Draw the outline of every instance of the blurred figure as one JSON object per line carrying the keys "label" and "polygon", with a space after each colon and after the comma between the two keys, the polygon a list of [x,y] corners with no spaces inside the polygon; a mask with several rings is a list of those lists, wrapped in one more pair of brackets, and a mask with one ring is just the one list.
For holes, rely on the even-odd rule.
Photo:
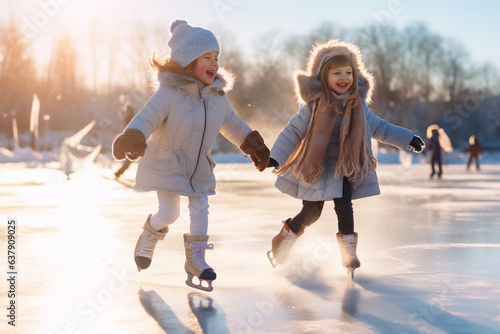
{"label": "blurred figure", "polygon": [[435,165],[437,164],[438,168],[437,177],[441,179],[442,173],[442,167],[443,151],[449,153],[453,151],[449,138],[446,134],[444,130],[437,125],[433,124],[427,128],[427,137],[429,140],[427,147],[430,153],[430,160],[432,171],[430,178],[433,178],[436,173]]}
{"label": "blurred figure", "polygon": [[436,173],[435,167],[436,163],[438,167],[438,178],[441,178],[442,174],[442,149],[439,142],[439,134],[437,129],[433,129],[431,132],[431,137],[427,146],[427,147],[430,152],[430,160],[432,171],[430,177],[433,178]]}
{"label": "blurred figure", "polygon": [[479,161],[479,155],[483,153],[483,149],[475,135],[471,135],[469,139],[469,147],[464,150],[463,153],[468,153],[469,155],[467,163],[467,170],[470,170],[470,166],[473,160],[475,160],[476,170],[478,171],[480,170]]}
{"label": "blurred figure", "polygon": [[[128,125],[135,115],[135,110],[127,103],[124,107],[123,112],[124,110],[124,124],[125,128]],[[115,178],[118,179],[130,166],[132,162],[128,159],[125,159],[121,168],[116,172],[115,173]]]}

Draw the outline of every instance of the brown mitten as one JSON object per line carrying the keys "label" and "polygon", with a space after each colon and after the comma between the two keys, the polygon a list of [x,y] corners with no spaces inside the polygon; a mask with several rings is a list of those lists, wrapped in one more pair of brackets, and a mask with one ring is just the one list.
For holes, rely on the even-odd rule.
{"label": "brown mitten", "polygon": [[240,145],[240,149],[246,154],[250,156],[255,165],[258,170],[262,172],[267,166],[269,162],[270,158],[270,152],[267,146],[264,144],[264,140],[258,131],[254,130],[246,137],[244,142]]}
{"label": "brown mitten", "polygon": [[112,147],[112,153],[116,160],[122,160],[126,158],[130,160],[136,160],[143,156],[147,147],[145,135],[139,130],[135,129],[128,129],[123,133],[118,136],[114,141]]}

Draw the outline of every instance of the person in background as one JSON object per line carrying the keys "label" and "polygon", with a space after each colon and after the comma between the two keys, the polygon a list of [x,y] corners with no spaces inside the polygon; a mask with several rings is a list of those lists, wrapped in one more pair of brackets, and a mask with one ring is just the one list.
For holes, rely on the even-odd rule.
{"label": "person in background", "polygon": [[430,176],[431,180],[436,174],[436,170],[435,166],[437,165],[438,169],[437,173],[437,177],[441,179],[443,172],[442,165],[445,157],[445,153],[451,153],[453,150],[453,148],[450,140],[444,129],[440,127],[436,124],[433,124],[427,127],[427,137],[429,140],[427,147],[430,153],[430,161],[432,172]]}
{"label": "person in background", "polygon": [[467,170],[470,170],[470,166],[473,161],[475,161],[476,170],[479,171],[480,169],[479,160],[479,156],[483,153],[483,149],[479,141],[475,135],[471,135],[469,139],[469,147],[464,150],[463,153],[468,153],[467,167]]}
{"label": "person in background", "polygon": [[439,133],[438,129],[431,129],[431,136],[428,143],[427,148],[430,153],[430,161],[432,172],[430,178],[432,179],[436,173],[435,164],[438,168],[437,177],[440,178],[442,177],[442,150],[439,139]]}

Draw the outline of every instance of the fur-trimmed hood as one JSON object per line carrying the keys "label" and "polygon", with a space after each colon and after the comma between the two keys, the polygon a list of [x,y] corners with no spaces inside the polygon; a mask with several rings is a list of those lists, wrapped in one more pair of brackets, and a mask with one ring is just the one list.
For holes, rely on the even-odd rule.
{"label": "fur-trimmed hood", "polygon": [[370,103],[374,84],[374,76],[366,70],[359,47],[351,43],[334,40],[329,40],[327,42],[315,45],[311,51],[308,60],[306,70],[300,70],[294,73],[295,83],[295,91],[300,103],[306,104],[320,97],[321,90],[321,83],[317,74],[323,62],[324,57],[333,54],[343,54],[348,56],[353,60],[358,78],[358,92],[361,98],[365,99],[367,103]]}
{"label": "fur-trimmed hood", "polygon": [[232,90],[236,79],[236,76],[228,70],[224,68],[219,68],[213,83],[209,85],[204,85],[198,80],[192,77],[167,71],[159,72],[158,75],[158,84],[167,86],[189,93],[196,93],[199,91],[195,88],[199,87],[202,93],[210,93],[214,90],[219,93],[226,93]]}

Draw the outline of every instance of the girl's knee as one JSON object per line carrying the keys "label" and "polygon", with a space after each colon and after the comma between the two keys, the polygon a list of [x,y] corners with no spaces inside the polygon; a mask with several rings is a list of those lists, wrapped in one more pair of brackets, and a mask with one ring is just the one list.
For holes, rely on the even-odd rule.
{"label": "girl's knee", "polygon": [[169,225],[173,223],[179,218],[180,214],[180,209],[177,209],[171,208],[168,210],[159,210],[154,216],[155,221],[164,223],[161,225]]}
{"label": "girl's knee", "polygon": [[324,202],[323,201],[313,202],[308,201],[304,201],[303,203],[303,207],[302,211],[305,217],[306,216],[307,218],[308,223],[312,223],[316,221],[320,218],[324,204]]}

